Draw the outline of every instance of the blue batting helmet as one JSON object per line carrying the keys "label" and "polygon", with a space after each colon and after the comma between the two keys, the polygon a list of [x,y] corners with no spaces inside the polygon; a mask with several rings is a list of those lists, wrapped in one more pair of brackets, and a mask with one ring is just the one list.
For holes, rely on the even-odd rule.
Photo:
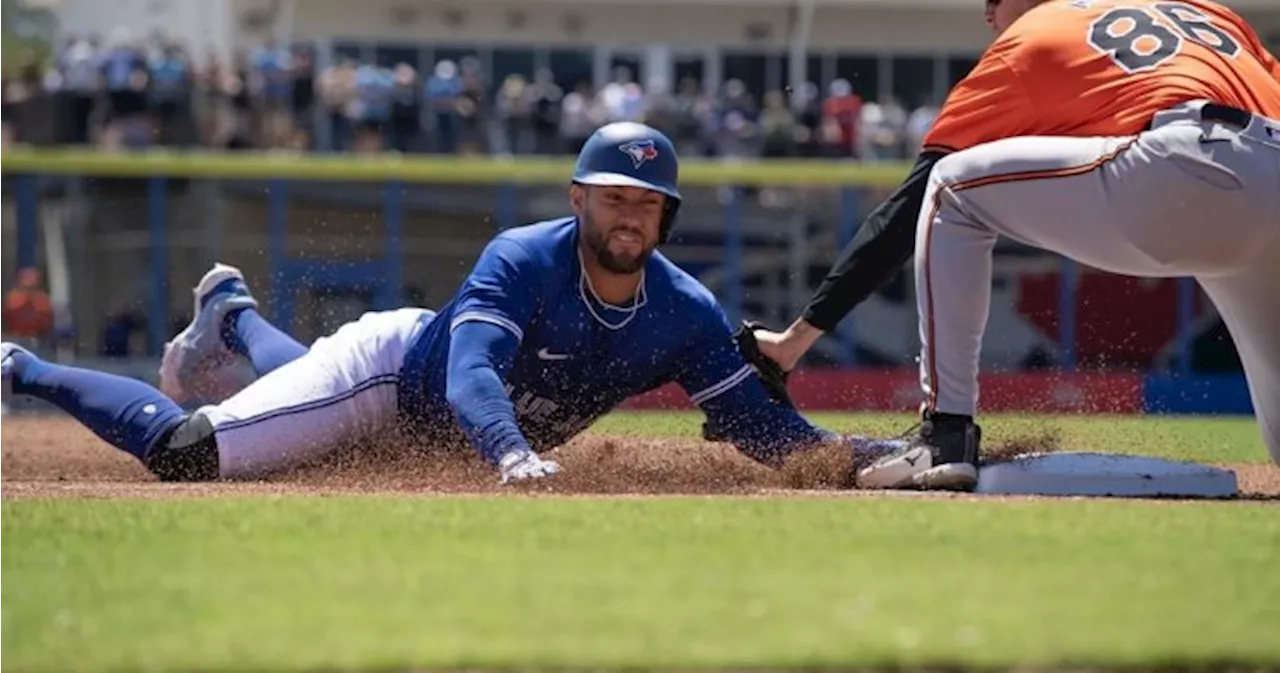
{"label": "blue batting helmet", "polygon": [[666,243],[682,199],[677,188],[678,160],[673,143],[661,132],[644,124],[629,122],[617,122],[600,127],[587,139],[577,158],[573,179],[576,184],[602,186],[632,186],[656,191],[667,197],[659,234],[659,243]]}

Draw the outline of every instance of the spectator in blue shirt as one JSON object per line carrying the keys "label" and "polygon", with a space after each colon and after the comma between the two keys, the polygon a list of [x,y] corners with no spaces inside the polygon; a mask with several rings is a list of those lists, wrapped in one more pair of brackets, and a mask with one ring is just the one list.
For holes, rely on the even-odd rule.
{"label": "spectator in blue shirt", "polygon": [[277,47],[274,38],[268,38],[261,49],[254,51],[250,57],[253,85],[250,92],[257,97],[257,106],[261,132],[261,143],[269,147],[282,147],[292,135],[293,64],[291,55],[287,50]]}
{"label": "spectator in blue shirt", "polygon": [[426,97],[431,107],[434,124],[434,131],[437,151],[448,154],[456,153],[457,147],[457,112],[458,99],[462,92],[462,83],[458,76],[456,63],[449,60],[442,60],[436,64],[433,76],[426,83]]}
{"label": "spectator in blue shirt", "polygon": [[102,61],[102,66],[108,100],[108,144],[120,142],[130,146],[144,144],[149,139],[150,133],[145,115],[148,109],[149,74],[144,53],[134,41],[127,28],[119,27],[113,33],[110,46]]}
{"label": "spectator in blue shirt", "polygon": [[398,63],[393,73],[393,83],[391,93],[391,105],[389,127],[389,143],[391,149],[403,153],[415,151],[417,147],[420,128],[421,92],[417,71],[410,64]]}
{"label": "spectator in blue shirt", "polygon": [[112,43],[102,60],[102,72],[109,98],[111,114],[113,118],[123,118],[143,112],[146,108],[146,63],[142,52],[132,41],[127,30],[121,29],[114,32]]}
{"label": "spectator in blue shirt", "polygon": [[186,145],[189,139],[190,98],[192,78],[190,66],[178,44],[167,44],[159,55],[150,65],[150,78],[151,82],[150,101],[158,127],[160,142],[166,145]]}
{"label": "spectator in blue shirt", "polygon": [[356,78],[359,128],[358,149],[366,151],[380,151],[384,144],[384,133],[390,116],[394,83],[394,77],[389,70],[370,64],[364,64],[357,69]]}
{"label": "spectator in blue shirt", "polygon": [[102,84],[102,62],[96,37],[76,38],[68,39],[68,45],[58,59],[58,66],[62,79],[62,88],[66,95],[67,105],[68,137],[72,144],[88,144],[91,139],[90,122]]}

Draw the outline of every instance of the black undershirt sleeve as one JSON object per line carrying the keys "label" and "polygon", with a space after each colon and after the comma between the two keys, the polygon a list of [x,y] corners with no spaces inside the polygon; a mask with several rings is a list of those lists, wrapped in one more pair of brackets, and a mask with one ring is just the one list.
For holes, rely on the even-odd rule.
{"label": "black undershirt sleeve", "polygon": [[879,206],[865,220],[813,296],[802,314],[805,321],[825,332],[831,332],[848,313],[897,272],[913,253],[917,222],[932,168],[947,153],[936,151],[925,151],[920,155],[906,180]]}

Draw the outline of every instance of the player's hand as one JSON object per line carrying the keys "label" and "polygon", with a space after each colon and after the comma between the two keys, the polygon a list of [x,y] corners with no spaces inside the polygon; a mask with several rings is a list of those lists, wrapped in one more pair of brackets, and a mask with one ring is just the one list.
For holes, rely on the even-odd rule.
{"label": "player's hand", "polygon": [[788,372],[794,369],[803,351],[795,352],[795,348],[791,348],[785,332],[776,332],[765,329],[756,329],[754,335],[759,349],[762,354],[777,363],[782,370]]}
{"label": "player's hand", "polygon": [[773,399],[790,407],[795,407],[787,389],[788,372],[784,371],[778,363],[763,353],[756,335],[769,332],[761,324],[745,320],[733,335],[733,339],[740,354],[755,370],[759,379]]}
{"label": "player's hand", "polygon": [[554,474],[560,471],[560,465],[553,461],[543,459],[533,452],[525,450],[518,450],[510,452],[503,456],[499,463],[502,484],[518,481],[543,478]]}
{"label": "player's hand", "polygon": [[777,363],[784,372],[789,372],[795,368],[799,360],[816,342],[823,335],[823,331],[801,318],[792,323],[785,331],[780,333],[762,329],[755,330],[755,335],[760,353]]}

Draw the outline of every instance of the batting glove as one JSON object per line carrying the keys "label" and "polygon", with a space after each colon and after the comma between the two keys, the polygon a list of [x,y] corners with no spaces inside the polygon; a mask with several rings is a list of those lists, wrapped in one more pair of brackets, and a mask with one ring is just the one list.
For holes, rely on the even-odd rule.
{"label": "batting glove", "polygon": [[514,481],[543,478],[559,472],[560,468],[558,463],[540,458],[537,454],[524,450],[510,451],[498,462],[502,477],[500,482],[504,485]]}

